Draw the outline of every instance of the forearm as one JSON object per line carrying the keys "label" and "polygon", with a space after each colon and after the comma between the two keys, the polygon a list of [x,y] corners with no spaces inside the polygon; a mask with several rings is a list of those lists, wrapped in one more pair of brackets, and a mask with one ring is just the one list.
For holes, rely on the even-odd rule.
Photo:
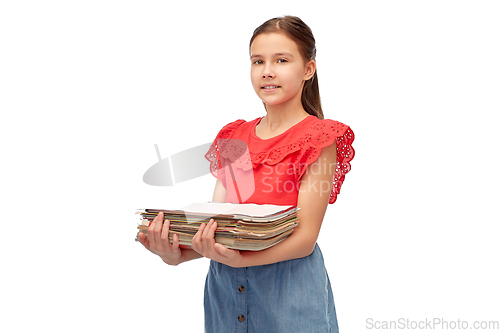
{"label": "forearm", "polygon": [[314,249],[317,237],[313,235],[304,235],[294,231],[287,239],[276,245],[267,249],[259,251],[241,251],[241,258],[235,266],[238,267],[246,267],[270,264],[283,261],[305,257],[311,254]]}

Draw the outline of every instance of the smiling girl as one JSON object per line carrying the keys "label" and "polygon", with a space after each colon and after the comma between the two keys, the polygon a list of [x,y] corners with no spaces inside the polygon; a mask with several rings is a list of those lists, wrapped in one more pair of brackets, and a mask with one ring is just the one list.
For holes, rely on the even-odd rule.
{"label": "smiling girl", "polygon": [[[222,127],[207,155],[211,163],[211,171],[217,178],[213,201],[222,202],[291,205],[299,207],[299,224],[288,238],[275,246],[261,251],[240,251],[227,248],[213,240],[217,224],[214,220],[202,225],[192,241],[192,249],[181,248],[176,234],[172,244],[168,240],[169,220],[162,223],[163,215],[159,214],[149,228],[149,242],[142,233],[139,240],[148,249],[159,256],[168,264],[174,265],[203,256],[211,259],[205,287],[205,332],[338,332],[338,327],[332,290],[317,240],[327,206],[335,202],[346,174],[350,171],[350,162],[354,156],[352,145],[355,136],[349,127],[337,121],[324,119],[320,101],[315,59],[316,55],[315,40],[309,27],[297,17],[285,16],[267,21],[255,30],[250,42],[251,79],[254,90],[265,105],[266,115],[251,121],[238,120]],[[234,164],[229,174],[222,166],[231,163],[221,152],[221,140],[233,140],[245,143],[249,154],[249,163]],[[243,198],[232,185],[235,175],[243,176],[252,173],[252,192]]]}

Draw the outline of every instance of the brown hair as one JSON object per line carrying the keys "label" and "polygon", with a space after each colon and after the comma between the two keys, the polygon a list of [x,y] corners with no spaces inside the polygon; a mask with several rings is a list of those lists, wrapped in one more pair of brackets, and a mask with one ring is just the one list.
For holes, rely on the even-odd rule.
{"label": "brown hair", "polygon": [[[296,43],[300,52],[302,57],[307,61],[311,60],[315,60],[316,52],[315,40],[311,30],[300,18],[293,16],[284,16],[271,19],[265,22],[254,30],[253,34],[250,40],[250,47],[257,36],[264,33],[272,33],[281,32]],[[304,84],[301,96],[302,105],[306,112],[320,119],[324,119],[320,98],[318,82],[317,71],[315,71],[314,75],[308,80]]]}

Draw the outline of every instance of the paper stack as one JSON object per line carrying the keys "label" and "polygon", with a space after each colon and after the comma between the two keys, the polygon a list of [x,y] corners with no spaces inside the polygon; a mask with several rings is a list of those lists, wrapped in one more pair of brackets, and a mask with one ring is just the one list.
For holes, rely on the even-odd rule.
{"label": "paper stack", "polygon": [[298,224],[297,212],[299,208],[292,206],[264,205],[250,204],[238,204],[209,202],[193,204],[178,210],[148,209],[140,210],[136,213],[141,214],[142,222],[137,228],[147,236],[148,227],[159,212],[164,212],[164,218],[170,221],[169,237],[171,241],[174,234],[178,234],[180,244],[191,246],[192,239],[202,223],[207,223],[213,218],[217,223],[217,228],[215,234],[215,241],[232,249],[245,250],[262,250],[270,247],[284,240]]}

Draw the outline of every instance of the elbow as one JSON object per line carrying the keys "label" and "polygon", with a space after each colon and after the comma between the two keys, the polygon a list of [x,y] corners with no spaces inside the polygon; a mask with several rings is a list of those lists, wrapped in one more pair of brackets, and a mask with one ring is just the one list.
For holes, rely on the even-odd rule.
{"label": "elbow", "polygon": [[304,240],[300,247],[299,256],[298,255],[299,258],[306,257],[312,254],[315,248],[316,244],[316,238],[312,239],[308,239]]}
{"label": "elbow", "polygon": [[316,242],[317,241],[315,241],[310,244],[308,244],[306,254],[305,256],[308,256],[312,254],[315,248]]}
{"label": "elbow", "polygon": [[293,258],[301,258],[306,257],[312,254],[315,248],[318,234],[316,233],[312,233],[296,232],[295,229],[291,236],[289,237],[294,244],[294,251]]}

